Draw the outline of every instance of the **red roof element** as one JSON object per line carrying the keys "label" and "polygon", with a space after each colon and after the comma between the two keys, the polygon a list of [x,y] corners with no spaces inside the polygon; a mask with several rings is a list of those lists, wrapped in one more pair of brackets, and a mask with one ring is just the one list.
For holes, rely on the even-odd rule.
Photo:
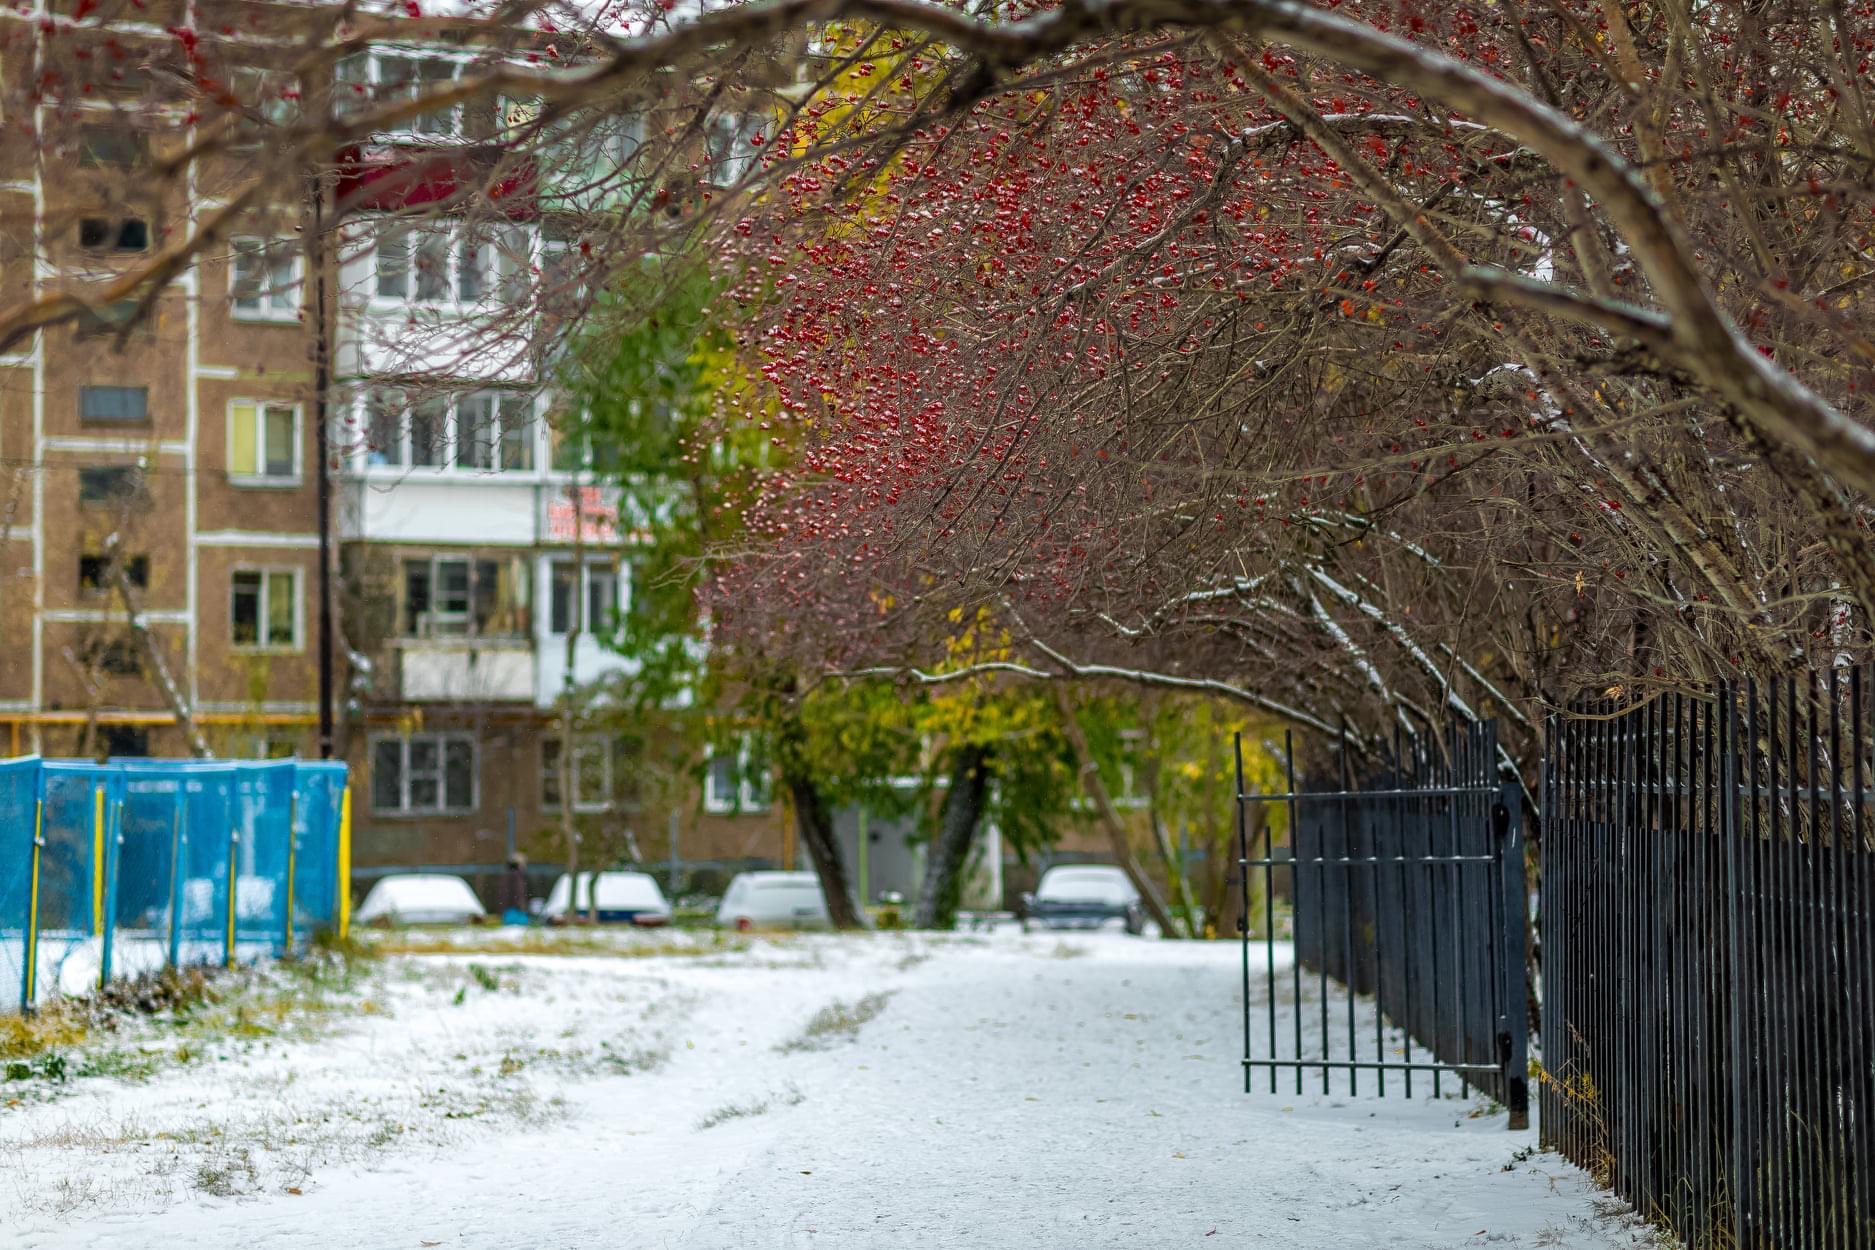
{"label": "red roof element", "polygon": [[478,193],[512,220],[530,220],[537,216],[537,169],[531,160],[517,161],[499,181],[490,182],[491,174],[507,153],[503,148],[488,145],[441,148],[384,144],[347,147],[337,159],[337,198],[340,205],[351,211],[404,212],[435,204],[454,204]]}

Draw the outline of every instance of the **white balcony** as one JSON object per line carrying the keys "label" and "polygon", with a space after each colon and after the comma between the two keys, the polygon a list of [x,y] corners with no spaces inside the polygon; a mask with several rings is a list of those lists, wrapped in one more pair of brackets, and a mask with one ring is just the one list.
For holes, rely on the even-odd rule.
{"label": "white balcony", "polygon": [[528,640],[497,641],[461,639],[457,640],[407,641],[400,644],[400,682],[403,699],[414,702],[528,702],[534,697],[536,673],[532,645]]}

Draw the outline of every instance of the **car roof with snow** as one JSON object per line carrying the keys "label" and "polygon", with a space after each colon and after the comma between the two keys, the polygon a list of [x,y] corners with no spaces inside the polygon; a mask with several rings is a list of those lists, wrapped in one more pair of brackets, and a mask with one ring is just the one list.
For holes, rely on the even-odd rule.
{"label": "car roof with snow", "polygon": [[383,877],[371,888],[355,915],[358,920],[405,914],[459,914],[465,916],[479,916],[485,914],[481,904],[464,879],[446,874],[396,874]]}

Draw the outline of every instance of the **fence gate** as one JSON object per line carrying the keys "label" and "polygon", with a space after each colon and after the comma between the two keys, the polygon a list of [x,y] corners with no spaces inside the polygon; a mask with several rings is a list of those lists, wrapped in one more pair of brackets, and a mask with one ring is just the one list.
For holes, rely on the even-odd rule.
{"label": "fence gate", "polygon": [[[1339,789],[1298,789],[1292,740],[1284,735],[1285,794],[1246,792],[1241,738],[1237,741],[1238,849],[1243,967],[1245,1089],[1304,1092],[1317,1080],[1325,1094],[1344,1077],[1347,1093],[1440,1095],[1470,1086],[1505,1105],[1513,1129],[1528,1126],[1525,962],[1527,902],[1518,787],[1498,781],[1495,723],[1479,721],[1437,737],[1396,736],[1389,752],[1356,766],[1342,743]],[[1278,895],[1290,901],[1291,942],[1278,940]],[[1272,825],[1280,812],[1288,833],[1288,847],[1273,845]],[[1353,767],[1362,767],[1369,784],[1359,790],[1350,783]]]}

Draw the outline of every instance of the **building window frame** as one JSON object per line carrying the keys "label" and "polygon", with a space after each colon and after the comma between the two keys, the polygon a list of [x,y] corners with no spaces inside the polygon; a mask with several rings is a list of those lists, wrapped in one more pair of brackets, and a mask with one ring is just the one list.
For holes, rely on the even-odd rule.
{"label": "building window frame", "polygon": [[[479,809],[479,746],[473,733],[458,731],[423,731],[405,734],[385,733],[371,735],[369,742],[370,793],[371,811],[376,815],[390,817],[428,817],[472,814]],[[460,795],[461,802],[451,802],[450,763],[452,748],[466,749],[466,795]],[[388,758],[385,747],[395,748],[395,802],[386,802],[390,788],[379,771]],[[419,755],[419,748],[429,748],[429,759],[413,764],[413,757]],[[430,792],[433,786],[434,802],[420,801],[419,796]]]}
{"label": "building window frame", "polygon": [[[238,653],[291,654],[303,650],[304,626],[304,607],[301,587],[303,570],[295,566],[255,566],[241,565],[230,570],[229,587],[229,607],[230,649]],[[240,580],[247,577],[258,579],[252,592],[255,596],[255,638],[249,642],[236,638],[239,599],[243,592]],[[288,638],[278,639],[272,613],[274,588],[284,578],[291,606],[288,615]]]}
{"label": "building window frame", "polygon": [[[282,236],[244,236],[231,237],[228,260],[228,286],[231,317],[242,322],[299,324],[304,285],[304,254],[298,240]],[[244,262],[258,261],[260,271],[256,276],[259,283],[251,294],[240,294]],[[279,265],[284,251],[285,270]]]}
{"label": "building window frame", "polygon": [[[117,427],[146,425],[150,423],[149,386],[88,384],[79,386],[78,403],[80,423],[89,425]],[[139,397],[140,412],[136,415],[124,415],[103,410],[116,407],[121,403],[130,406],[127,401],[134,395]]]}
{"label": "building window frame", "polygon": [[744,733],[737,741],[732,772],[727,784],[718,774],[717,761],[732,758],[706,743],[703,793],[704,810],[713,814],[759,814],[769,811],[773,804],[773,771],[754,758],[752,737]]}
{"label": "building window frame", "polygon": [[[81,597],[104,598],[117,593],[117,586],[106,578],[110,564],[109,556],[100,553],[82,552],[78,559],[78,583]],[[120,557],[133,589],[146,592],[149,588],[150,562],[148,554],[139,553]]]}
{"label": "building window frame", "polygon": [[[529,563],[511,554],[461,549],[454,551],[409,551],[398,558],[400,597],[396,637],[406,641],[465,639],[524,641],[531,637],[533,588]],[[447,580],[445,570],[453,571],[460,565],[460,594],[450,593],[449,600],[461,603],[460,609],[439,607]],[[421,586],[423,607],[416,607],[413,574],[422,569]],[[511,621],[512,628],[501,628],[498,622]]]}
{"label": "building window frame", "polygon": [[[576,601],[580,608],[580,633],[591,636],[610,635],[628,610],[626,595],[630,586],[628,566],[622,559],[610,556],[586,556],[579,571]],[[569,631],[572,603],[562,603],[562,575],[573,571],[575,561],[568,555],[556,555],[548,559],[548,596],[546,620],[548,637],[564,638]]]}
{"label": "building window frame", "polygon": [[78,505],[81,509],[126,508],[138,511],[146,510],[151,504],[147,479],[142,467],[135,464],[85,464],[78,467]]}
{"label": "building window frame", "polygon": [[[618,788],[619,760],[618,744],[603,734],[574,734],[574,750],[572,761],[573,810],[577,813],[590,814],[612,811],[619,806]],[[541,738],[541,803],[544,811],[560,811],[558,767],[562,738],[556,734]],[[597,798],[588,796],[590,773],[595,767],[598,772]]]}
{"label": "building window frame", "polygon": [[467,311],[525,307],[531,300],[539,258],[539,230],[523,222],[469,222],[462,219],[380,213],[370,219],[371,263],[368,303],[381,312],[407,312],[412,309]]}
{"label": "building window frame", "polygon": [[[295,487],[302,481],[302,412],[299,403],[266,399],[238,398],[230,401],[227,408],[227,475],[231,484],[244,487]],[[288,468],[284,473],[271,472],[269,465],[275,463],[268,455],[268,439],[271,416],[283,412],[288,415],[290,424]],[[252,423],[252,445],[254,452],[254,472],[237,469],[237,435],[243,422]]]}
{"label": "building window frame", "polygon": [[524,388],[488,386],[414,397],[402,387],[370,387],[361,397],[360,427],[366,432],[358,450],[363,469],[404,475],[411,472],[495,479],[539,472],[538,392]]}

